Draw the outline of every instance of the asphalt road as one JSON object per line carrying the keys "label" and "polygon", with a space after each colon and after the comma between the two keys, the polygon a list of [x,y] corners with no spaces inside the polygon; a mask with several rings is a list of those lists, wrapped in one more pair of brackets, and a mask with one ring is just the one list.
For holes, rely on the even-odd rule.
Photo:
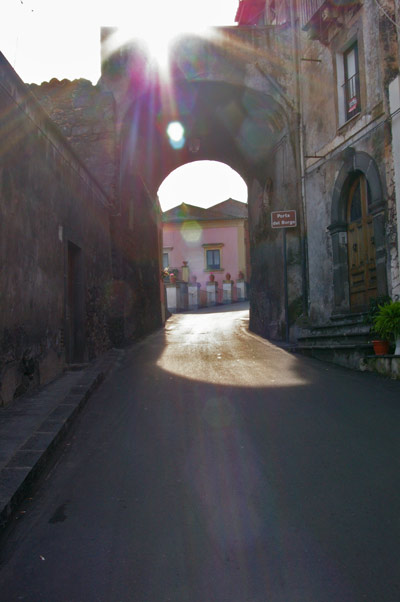
{"label": "asphalt road", "polygon": [[58,462],[32,500],[27,501],[1,550],[0,599],[6,602],[344,602],[400,602],[400,383],[293,355],[245,332],[247,312],[244,306],[172,317],[165,328],[129,350],[124,361],[87,403]]}

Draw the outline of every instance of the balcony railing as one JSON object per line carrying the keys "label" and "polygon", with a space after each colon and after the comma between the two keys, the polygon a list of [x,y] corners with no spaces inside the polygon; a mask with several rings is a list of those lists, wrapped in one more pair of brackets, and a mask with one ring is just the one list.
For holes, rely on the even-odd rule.
{"label": "balcony railing", "polygon": [[351,77],[346,80],[343,85],[345,102],[346,120],[350,119],[361,111],[360,98],[360,90],[359,73],[357,72]]}

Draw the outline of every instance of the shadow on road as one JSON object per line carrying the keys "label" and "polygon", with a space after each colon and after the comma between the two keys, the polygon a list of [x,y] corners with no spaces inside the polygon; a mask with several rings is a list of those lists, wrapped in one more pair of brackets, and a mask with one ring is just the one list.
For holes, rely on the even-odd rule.
{"label": "shadow on road", "polygon": [[[128,351],[125,361],[87,405],[78,422],[72,445],[27,517],[2,555],[11,557],[2,569],[2,592],[6,599],[119,602],[360,602],[365,600],[389,602],[399,599],[400,516],[399,457],[400,385],[369,374],[361,374],[290,354],[274,346],[241,333],[249,374],[242,385],[229,382],[235,369],[233,352],[219,365],[217,349],[210,358],[210,373],[196,377],[195,357],[187,374],[178,366],[193,350],[190,345],[170,354],[172,320],[165,332],[158,332]],[[65,520],[54,523],[51,519],[66,500]],[[199,343],[198,353],[211,353]],[[164,358],[175,357],[173,366]]]}
{"label": "shadow on road", "polygon": [[[147,541],[149,529],[156,533],[156,540],[144,546],[150,558],[155,549],[162,562],[165,580],[177,570],[180,576],[167,599],[178,601],[327,602],[395,599],[400,575],[398,560],[400,548],[398,461],[400,449],[397,425],[400,417],[400,383],[386,381],[371,374],[362,374],[290,354],[266,342],[255,341],[256,353],[261,354],[260,346],[268,346],[266,373],[275,375],[275,382],[240,386],[218,382],[214,374],[209,380],[160,368],[160,359],[168,346],[167,338],[163,346],[153,345],[144,351],[147,378],[152,380],[153,395],[146,398],[147,384],[138,385],[134,396],[138,398],[135,437],[137,449],[146,450],[145,468],[140,473],[141,493],[147,500],[146,512],[140,519],[141,541]],[[139,598],[154,601],[161,599],[165,581],[151,579],[154,563],[140,563],[140,573],[143,577]],[[138,382],[146,384],[146,375],[142,373]]]}

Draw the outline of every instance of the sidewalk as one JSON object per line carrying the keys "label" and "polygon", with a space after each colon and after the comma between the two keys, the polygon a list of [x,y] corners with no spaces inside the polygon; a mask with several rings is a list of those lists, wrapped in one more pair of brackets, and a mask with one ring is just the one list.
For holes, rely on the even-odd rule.
{"label": "sidewalk", "polygon": [[112,349],[81,371],[67,372],[37,392],[17,399],[7,408],[0,409],[0,531],[5,527],[12,513],[29,491],[34,481],[40,476],[56,447],[62,440],[90,396],[103,380],[111,369],[125,355],[123,350]]}

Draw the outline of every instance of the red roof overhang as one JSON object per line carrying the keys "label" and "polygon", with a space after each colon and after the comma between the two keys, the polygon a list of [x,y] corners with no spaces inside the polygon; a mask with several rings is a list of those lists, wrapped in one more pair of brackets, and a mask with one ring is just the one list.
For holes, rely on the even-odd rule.
{"label": "red roof overhang", "polygon": [[265,0],[241,0],[236,14],[235,21],[240,25],[255,25],[259,24],[260,18],[265,9]]}

